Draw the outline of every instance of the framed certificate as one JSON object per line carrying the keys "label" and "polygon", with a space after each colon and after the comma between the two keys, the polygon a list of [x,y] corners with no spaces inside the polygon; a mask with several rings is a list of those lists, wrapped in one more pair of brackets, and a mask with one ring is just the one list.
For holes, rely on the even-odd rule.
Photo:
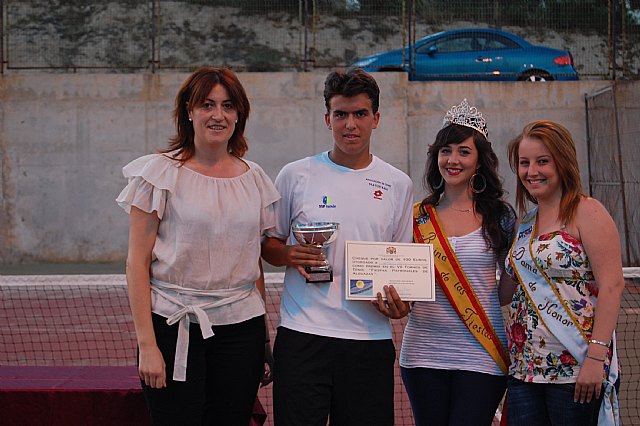
{"label": "framed certificate", "polygon": [[346,241],[345,253],[346,259],[346,300],[376,300],[378,291],[385,297],[383,286],[392,284],[403,301],[435,301],[435,273],[433,249],[431,244],[398,243],[392,242],[378,242]]}

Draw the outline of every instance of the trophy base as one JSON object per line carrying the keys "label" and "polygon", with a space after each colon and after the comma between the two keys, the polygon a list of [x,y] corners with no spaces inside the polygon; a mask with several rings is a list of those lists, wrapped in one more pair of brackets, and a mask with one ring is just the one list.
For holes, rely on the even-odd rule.
{"label": "trophy base", "polygon": [[306,279],[306,283],[324,283],[333,281],[333,270],[325,270],[309,269],[305,268],[305,270],[310,277],[310,278]]}

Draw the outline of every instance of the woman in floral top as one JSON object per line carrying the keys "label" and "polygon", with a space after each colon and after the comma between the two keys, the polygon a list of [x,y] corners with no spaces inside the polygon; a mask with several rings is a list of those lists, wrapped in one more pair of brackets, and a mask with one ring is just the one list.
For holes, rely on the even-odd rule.
{"label": "woman in floral top", "polygon": [[[517,285],[508,311],[507,332],[511,361],[508,386],[508,420],[510,425],[563,425],[616,424],[617,401],[613,384],[617,378],[617,362],[614,333],[624,284],[621,260],[619,236],[614,222],[602,204],[582,193],[574,141],[569,132],[561,125],[548,121],[535,121],[526,126],[523,131],[509,146],[510,165],[518,175],[516,198],[518,207],[523,216],[507,262],[507,269]],[[525,214],[527,201],[537,204],[537,208]]]}

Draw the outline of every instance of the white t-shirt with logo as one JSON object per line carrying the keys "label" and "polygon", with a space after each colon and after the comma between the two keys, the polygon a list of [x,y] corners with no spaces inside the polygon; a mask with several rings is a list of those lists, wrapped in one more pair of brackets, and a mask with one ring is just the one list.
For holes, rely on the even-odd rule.
{"label": "white t-shirt with logo", "polygon": [[391,331],[388,319],[377,311],[369,301],[349,301],[345,299],[345,280],[343,272],[345,261],[345,240],[368,241],[412,242],[412,214],[413,192],[411,179],[403,172],[374,156],[369,166],[363,169],[354,170],[333,163],[328,156],[328,151],[287,164],[276,177],[275,184],[282,197],[276,204],[276,227],[267,231],[266,235],[287,240],[287,244],[297,244],[291,233],[292,224],[326,221],[340,223],[337,239],[326,249],[327,259],[333,268],[333,283],[307,283],[295,268],[287,267],[280,311],[280,325],[293,330],[322,336],[360,340],[391,339]]}

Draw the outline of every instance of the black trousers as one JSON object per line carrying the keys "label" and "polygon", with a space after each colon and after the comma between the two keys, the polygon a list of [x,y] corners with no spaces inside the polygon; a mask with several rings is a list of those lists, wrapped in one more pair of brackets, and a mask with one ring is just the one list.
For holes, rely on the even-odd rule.
{"label": "black trousers", "polygon": [[191,323],[189,333],[189,344],[186,382],[177,382],[172,380],[174,360],[178,330],[178,324],[167,326],[165,318],[153,313],[153,323],[157,341],[166,365],[167,387],[162,389],[153,389],[142,383],[145,397],[151,413],[153,425],[184,426],[197,425],[248,426],[264,365],[265,316],[256,317],[238,324],[216,326],[212,327],[215,335],[207,339],[203,339],[199,324]]}
{"label": "black trousers", "polygon": [[430,425],[437,426],[490,426],[498,406],[505,392],[508,377],[463,370],[449,370],[426,368],[401,368],[401,375],[411,403],[416,426]]}
{"label": "black trousers", "polygon": [[394,422],[394,372],[395,350],[392,340],[358,340],[342,339],[313,335],[279,327],[274,348],[274,420],[276,426],[326,426],[328,417],[331,426],[391,426]]}

